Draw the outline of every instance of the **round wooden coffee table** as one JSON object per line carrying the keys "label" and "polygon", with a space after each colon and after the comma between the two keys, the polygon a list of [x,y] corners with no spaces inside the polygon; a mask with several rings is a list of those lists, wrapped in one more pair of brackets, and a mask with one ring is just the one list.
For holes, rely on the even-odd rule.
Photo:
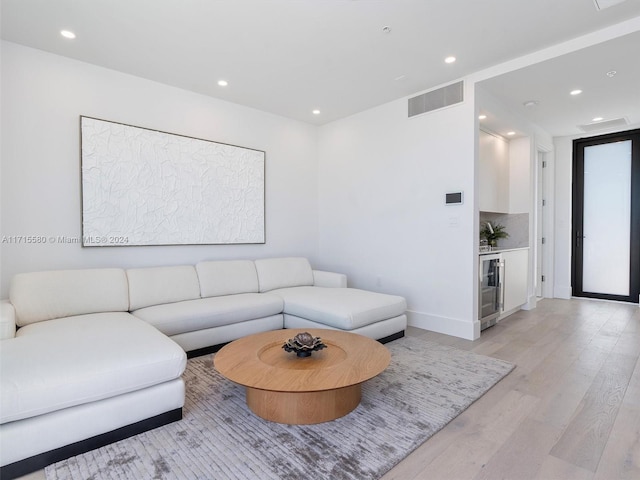
{"label": "round wooden coffee table", "polygon": [[[311,424],[329,421],[346,415],[357,407],[361,398],[361,383],[381,373],[390,363],[390,352],[379,342],[360,335],[341,331],[324,329],[288,329],[261,333],[244,337],[225,346],[214,357],[215,368],[228,379],[246,387],[246,401],[248,406],[256,415],[274,422],[290,424]],[[327,347],[305,358],[297,357],[295,353],[288,353],[281,346],[298,333],[306,331],[315,337],[320,337]]]}

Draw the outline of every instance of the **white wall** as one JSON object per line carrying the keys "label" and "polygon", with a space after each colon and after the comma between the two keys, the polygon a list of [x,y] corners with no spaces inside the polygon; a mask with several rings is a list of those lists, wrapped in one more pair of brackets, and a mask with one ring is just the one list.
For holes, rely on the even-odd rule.
{"label": "white wall", "polygon": [[554,250],[555,254],[554,275],[554,297],[568,299],[572,296],[571,268],[572,228],[571,224],[572,214],[572,159],[573,139],[578,137],[559,137],[554,139],[555,164],[554,169],[555,184],[554,193],[554,213],[555,217],[554,232]]}
{"label": "white wall", "polygon": [[[191,263],[204,259],[251,258],[285,255],[302,255],[316,260],[318,248],[317,127],[110,70],[2,41],[1,116],[2,120],[1,199],[1,233],[5,241],[1,246],[1,298],[7,298],[9,280],[15,273],[35,270],[108,266],[137,266]],[[28,235],[81,237],[81,213],[79,139],[79,115],[86,115],[133,125],[248,147],[266,151],[266,245],[138,247],[103,247],[83,248],[77,244],[6,244],[7,237]]]}
{"label": "white wall", "polygon": [[[398,100],[321,127],[319,138],[320,257],[324,268],[347,273],[350,286],[403,295],[408,300],[409,324],[472,339],[478,330],[476,299],[477,229],[474,212],[475,145],[477,141],[473,86],[466,85],[464,103],[409,119],[407,115],[407,99]],[[463,191],[465,198],[463,206],[445,206],[445,193]]]}

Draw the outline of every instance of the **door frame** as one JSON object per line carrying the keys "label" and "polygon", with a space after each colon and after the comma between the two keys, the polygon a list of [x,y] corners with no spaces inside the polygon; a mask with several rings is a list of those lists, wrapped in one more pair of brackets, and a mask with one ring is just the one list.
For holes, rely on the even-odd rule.
{"label": "door frame", "polygon": [[536,297],[540,298],[544,297],[544,293],[545,267],[544,262],[546,239],[545,237],[544,212],[546,206],[544,169],[546,168],[546,153],[536,149],[537,179],[536,185],[535,220],[536,242],[534,267],[535,273],[535,277],[534,287]]}
{"label": "door frame", "polygon": [[[638,303],[640,299],[640,129],[636,129],[591,137],[577,139],[573,141],[572,204],[572,291],[573,296]],[[630,235],[630,283],[628,296],[597,293],[583,291],[582,282],[583,278],[583,265],[582,234],[583,230],[584,166],[584,148],[586,147],[627,140],[632,140],[631,196]]]}
{"label": "door frame", "polygon": [[[532,242],[535,242],[535,257],[533,265],[536,296],[543,298],[554,298],[554,292],[554,203],[554,160],[553,149],[542,145],[538,144],[535,150],[535,160],[536,173],[535,194],[536,192],[535,207],[534,228],[535,234],[532,238]],[[546,278],[542,282],[541,274]],[[542,238],[546,239],[543,246]]]}

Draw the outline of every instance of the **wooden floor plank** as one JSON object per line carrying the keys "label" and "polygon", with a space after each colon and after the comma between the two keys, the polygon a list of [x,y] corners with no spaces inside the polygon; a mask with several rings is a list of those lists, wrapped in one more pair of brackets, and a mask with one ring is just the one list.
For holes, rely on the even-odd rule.
{"label": "wooden floor plank", "polygon": [[595,478],[599,480],[607,480],[613,478],[623,480],[640,479],[640,358],[638,360],[625,394],[622,404],[596,472]]}
{"label": "wooden floor plank", "polygon": [[607,442],[635,366],[638,357],[615,353],[611,353],[586,394],[576,414],[560,439],[551,450],[551,454],[583,468],[595,472]]}
{"label": "wooden floor plank", "polygon": [[[552,456],[548,455],[545,459],[540,468],[535,474],[532,480],[592,480],[594,477],[594,473],[576,466],[570,463]],[[512,479],[515,480],[521,480],[519,479]],[[607,479],[611,480],[615,479]]]}
{"label": "wooden floor plank", "polygon": [[589,389],[593,383],[595,374],[590,374],[579,371],[571,371],[559,378],[557,383],[550,386],[544,396],[543,395],[536,411],[532,413],[532,418],[545,423],[565,429],[571,421]]}
{"label": "wooden floor plank", "polygon": [[620,480],[635,480],[640,479],[640,408],[623,405],[620,410],[599,464],[594,479],[599,480],[615,479]]}
{"label": "wooden floor plank", "polygon": [[[501,400],[497,402],[481,416],[475,419],[467,428],[467,434],[459,437],[458,441],[452,444],[427,466],[428,478],[473,478],[478,471],[489,461],[535,407],[538,399],[515,391],[510,391]],[[461,450],[465,452],[464,458],[460,458],[453,466],[448,459],[450,455],[454,455]],[[422,478],[419,474],[416,478]]]}

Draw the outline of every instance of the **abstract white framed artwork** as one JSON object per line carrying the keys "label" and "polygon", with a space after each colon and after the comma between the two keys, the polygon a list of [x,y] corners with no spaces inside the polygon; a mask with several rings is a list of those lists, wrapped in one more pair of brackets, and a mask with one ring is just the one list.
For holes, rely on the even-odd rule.
{"label": "abstract white framed artwork", "polygon": [[125,246],[223,244],[265,244],[265,152],[257,150],[107,121],[81,115],[82,236],[84,246]]}

